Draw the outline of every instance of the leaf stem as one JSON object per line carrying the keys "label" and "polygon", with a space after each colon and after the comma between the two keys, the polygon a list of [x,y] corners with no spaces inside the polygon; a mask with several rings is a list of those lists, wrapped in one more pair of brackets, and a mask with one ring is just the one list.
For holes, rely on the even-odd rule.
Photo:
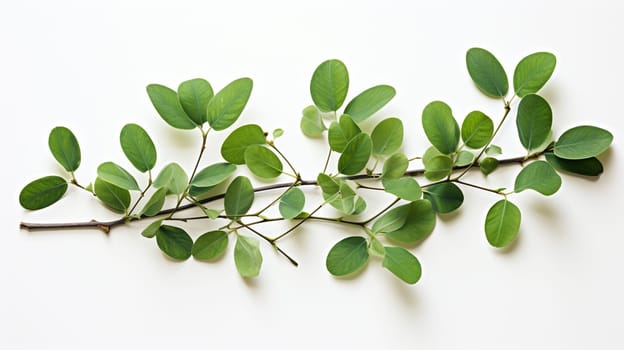
{"label": "leaf stem", "polygon": [[275,242],[275,240],[268,237],[253,228],[239,220],[238,219],[237,223],[248,230],[257,235],[269,243],[273,247],[281,254],[289,260],[294,266],[298,266],[298,262],[291,257],[280,248],[279,247]]}

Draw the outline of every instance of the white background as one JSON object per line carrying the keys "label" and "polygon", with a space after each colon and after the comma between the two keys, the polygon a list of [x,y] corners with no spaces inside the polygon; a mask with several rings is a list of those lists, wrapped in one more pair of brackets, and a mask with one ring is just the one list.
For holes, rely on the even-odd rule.
{"label": "white background", "polygon": [[[621,101],[624,58],[622,43],[624,5],[617,1],[465,1],[459,2],[339,1],[118,1],[96,2],[58,0],[5,2],[0,13],[0,110],[3,126],[2,214],[0,240],[0,348],[14,349],[226,347],[316,349],[322,348],[517,349],[622,349],[624,345],[622,181],[621,140],[623,132]],[[405,152],[411,156],[421,154],[426,144],[420,125],[421,108],[437,98],[449,103],[458,119],[478,108],[497,120],[503,112],[500,103],[482,96],[473,85],[465,69],[464,52],[475,45],[492,51],[510,73],[521,58],[535,51],[551,51],[559,57],[555,74],[541,93],[553,106],[555,135],[581,123],[609,128],[616,138],[611,149],[602,156],[606,172],[596,181],[566,175],[560,192],[548,199],[530,191],[511,197],[524,213],[519,240],[508,250],[496,250],[488,245],[483,232],[484,215],[497,196],[467,189],[465,206],[457,213],[440,218],[434,234],[412,249],[423,265],[423,278],[413,287],[398,281],[375,260],[355,279],[342,280],[331,277],[324,266],[326,252],[339,239],[358,232],[340,225],[313,222],[281,243],[301,264],[296,268],[263,244],[264,264],[259,278],[246,282],[235,272],[231,243],[225,257],[214,264],[191,260],[177,264],[163,257],[155,242],[139,236],[144,222],[113,230],[110,235],[84,230],[30,233],[18,230],[19,221],[64,221],[115,218],[87,195],[72,187],[60,204],[38,212],[27,212],[18,205],[18,193],[28,181],[49,174],[63,174],[46,147],[49,129],[60,124],[72,129],[82,145],[83,162],[76,175],[85,184],[93,179],[98,164],[111,159],[129,168],[118,144],[118,132],[127,121],[142,124],[154,138],[159,152],[158,169],[173,159],[189,169],[200,145],[198,132],[172,130],[156,115],[143,89],[150,82],[174,87],[186,78],[205,77],[217,90],[235,78],[248,76],[254,79],[253,96],[237,125],[257,121],[268,131],[281,126],[287,132],[278,142],[306,178],[314,178],[322,166],[325,151],[322,142],[301,138],[298,126],[301,109],[310,103],[309,80],[314,68],[325,59],[338,58],[346,63],[351,75],[350,97],[374,84],[387,83],[397,88],[397,97],[364,127],[369,129],[384,116],[400,116],[406,126]],[[508,156],[522,155],[512,118],[496,141]],[[477,172],[468,178],[491,187],[512,186],[517,166],[484,178]],[[218,148],[227,132],[211,134],[206,164],[219,160]],[[188,225],[194,236],[209,229],[209,223]],[[383,206],[388,198],[371,199],[371,209]]]}

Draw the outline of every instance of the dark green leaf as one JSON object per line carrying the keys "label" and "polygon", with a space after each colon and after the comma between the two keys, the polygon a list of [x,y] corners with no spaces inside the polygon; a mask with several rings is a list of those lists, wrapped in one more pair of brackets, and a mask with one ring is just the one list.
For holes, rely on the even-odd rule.
{"label": "dark green leaf", "polygon": [[409,165],[409,161],[407,157],[402,153],[395,153],[387,159],[384,163],[382,173],[382,179],[398,179],[404,175]]}
{"label": "dark green leaf", "polygon": [[186,260],[191,256],[193,244],[192,238],[182,229],[178,227],[166,225],[162,225],[157,231],[156,236],[158,247],[168,256],[177,260]]}
{"label": "dark green leaf", "polygon": [[613,140],[613,136],[609,131],[593,126],[578,126],[564,132],[554,146],[554,153],[557,157],[565,159],[581,159],[590,158],[599,155],[607,149]]}
{"label": "dark green leaf", "polygon": [[496,158],[487,157],[480,161],[479,163],[480,169],[483,174],[487,176],[488,175],[494,171],[498,166],[499,162]]}
{"label": "dark green leaf", "polygon": [[519,230],[521,219],[521,214],[519,209],[512,203],[505,199],[503,199],[494,204],[488,212],[486,217],[485,228],[486,236],[488,241],[492,246],[500,248],[505,247],[512,243],[515,239]]}
{"label": "dark green leaf", "polygon": [[461,132],[462,139],[466,146],[475,149],[485,146],[492,136],[494,128],[492,120],[485,114],[479,111],[474,111],[469,113],[462,123]]}
{"label": "dark green leaf", "polygon": [[513,80],[515,93],[520,97],[523,97],[528,94],[535,93],[544,86],[551,76],[556,66],[556,58],[553,54],[546,52],[538,52],[527,56],[521,60],[515,68]]}
{"label": "dark green leaf", "polygon": [[536,149],[545,142],[549,135],[552,125],[552,111],[547,101],[538,95],[530,94],[524,97],[519,103],[516,123],[520,140],[523,146],[529,151]]}
{"label": "dark green leaf", "polygon": [[236,166],[232,164],[228,163],[215,163],[205,168],[198,172],[192,180],[190,185],[197,187],[212,187],[222,183],[236,170]]}
{"label": "dark green leaf", "polygon": [[459,127],[453,116],[450,107],[442,101],[433,101],[424,108],[422,115],[422,125],[428,139],[432,145],[436,147],[438,151],[444,154],[449,154],[454,153],[459,143],[460,133]]}
{"label": "dark green leaf", "polygon": [[165,86],[157,84],[151,84],[147,86],[147,92],[152,103],[155,108],[164,121],[173,127],[179,129],[192,129],[196,127],[196,125],[186,113],[182,107],[178,99],[177,93],[173,90]]}
{"label": "dark green leaf", "polygon": [[328,133],[328,140],[330,148],[335,152],[342,153],[347,144],[351,140],[356,136],[361,133],[361,130],[349,115],[343,114],[340,118],[339,122],[335,121],[331,123]]}
{"label": "dark green leaf", "polygon": [[321,111],[326,112],[335,111],[339,109],[343,104],[347,94],[349,85],[349,78],[346,66],[340,60],[332,59],[324,62],[319,65],[314,72],[311,80],[310,87],[311,96],[315,104]]}
{"label": "dark green leaf", "polygon": [[279,204],[279,211],[283,218],[287,219],[291,219],[297,217],[302,211],[304,207],[305,203],[305,196],[302,190],[297,187],[293,187],[286,192],[281,198]]}
{"label": "dark green leaf", "polygon": [[79,145],[77,140],[73,133],[67,128],[59,126],[52,129],[50,133],[48,141],[49,147],[55,159],[60,163],[63,168],[69,172],[73,172],[79,167],[81,160],[81,154]]}
{"label": "dark green leaf", "polygon": [[495,56],[486,50],[479,48],[470,48],[466,55],[466,62],[468,71],[473,81],[482,92],[491,97],[504,97],[508,91],[508,78],[502,66]]}
{"label": "dark green leaf", "polygon": [[233,124],[240,116],[248,101],[252,91],[253,83],[251,79],[247,78],[241,78],[232,82],[226,86],[216,94],[210,100],[207,106],[207,120],[212,129],[219,131],[227,128]]}
{"label": "dark green leaf", "polygon": [[223,255],[228,243],[228,236],[226,232],[222,231],[211,231],[201,235],[194,243],[192,249],[192,254],[195,259],[202,260],[213,260]]}
{"label": "dark green leaf", "polygon": [[416,180],[410,177],[404,177],[397,179],[383,179],[382,182],[384,188],[386,192],[390,193],[402,199],[410,201],[414,201],[420,199],[422,195],[422,191],[420,186]]}
{"label": "dark green leaf", "polygon": [[256,277],[260,271],[263,259],[259,247],[259,243],[257,239],[252,237],[237,235],[237,239],[234,250],[235,265],[240,275],[247,278],[252,277]]}
{"label": "dark green leaf", "polygon": [[140,215],[150,217],[148,216],[153,216],[159,213],[159,212],[163,207],[165,202],[165,198],[167,193],[167,188],[161,188],[155,191],[143,208]]}
{"label": "dark green leaf", "polygon": [[399,229],[385,234],[387,238],[393,241],[407,244],[414,243],[423,239],[435,228],[436,218],[430,202],[426,200],[418,200],[408,204],[409,208],[409,212],[406,220],[403,226]]}
{"label": "dark green leaf", "polygon": [[126,124],[122,129],[120,135],[120,141],[123,152],[136,169],[142,172],[145,172],[154,168],[157,158],[156,150],[152,140],[145,130],[137,124]]}
{"label": "dark green leaf", "polygon": [[178,163],[170,163],[164,167],[154,181],[152,185],[156,188],[159,188],[163,187],[167,188],[168,192],[179,195],[183,193],[187,187],[188,181],[188,176]]}
{"label": "dark green leaf", "polygon": [[302,118],[300,124],[300,128],[304,134],[309,137],[317,137],[321,136],[326,129],[321,117],[320,112],[316,106],[312,105],[305,108],[302,113]]}
{"label": "dark green leaf", "polygon": [[425,163],[425,172],[424,174],[427,179],[431,181],[437,181],[442,179],[446,177],[451,173],[453,166],[453,160],[449,156],[443,155],[439,155],[432,158]]}
{"label": "dark green leaf", "polygon": [[99,178],[116,186],[128,190],[140,190],[139,186],[137,182],[133,176],[128,172],[120,166],[112,162],[106,162],[99,165],[97,169],[97,173]]}
{"label": "dark green leaf", "polygon": [[515,182],[515,192],[520,192],[526,189],[532,189],[544,195],[551,195],[558,191],[562,182],[561,178],[555,171],[546,161],[539,160],[531,163],[523,168],[517,176]]}
{"label": "dark green leaf", "polygon": [[114,185],[99,178],[96,178],[94,185],[94,191],[96,196],[109,208],[114,211],[123,213],[129,208],[131,199],[129,191]]}
{"label": "dark green leaf", "polygon": [[231,182],[226,191],[224,199],[224,203],[226,214],[230,216],[239,216],[247,213],[254,201],[254,193],[252,185],[249,179],[244,176],[238,176]]}
{"label": "dark green leaf", "polygon": [[382,266],[392,272],[396,276],[408,284],[415,284],[421,278],[421,266],[417,258],[404,248],[398,247],[385,247],[385,253]]}
{"label": "dark green leaf", "polygon": [[49,206],[60,200],[67,190],[68,185],[66,180],[58,176],[46,176],[33,181],[26,185],[21,191],[19,197],[19,202],[23,208],[31,210],[38,210]]}
{"label": "dark green leaf", "polygon": [[565,159],[557,157],[551,152],[546,152],[545,155],[547,161],[556,169],[561,171],[565,171],[576,174],[587,176],[596,176],[600,175],[603,171],[603,167],[601,163],[597,158],[593,157],[584,159],[572,160]]}
{"label": "dark green leaf", "polygon": [[345,276],[356,272],[363,268],[367,262],[369,257],[366,240],[362,237],[353,236],[345,238],[334,245],[329,252],[326,259],[326,267],[331,274],[335,276]]}
{"label": "dark green leaf", "polygon": [[200,78],[189,80],[180,84],[178,88],[178,98],[181,106],[188,116],[198,125],[200,125],[207,121],[207,107],[210,100],[213,96],[213,90],[209,82]]}
{"label": "dark green leaf", "polygon": [[345,113],[351,115],[354,120],[359,123],[367,119],[384,106],[395,96],[396,92],[393,87],[386,85],[378,85],[364,91],[350,101],[345,109]]}
{"label": "dark green leaf", "polygon": [[411,211],[411,204],[408,204],[399,206],[388,211],[376,220],[373,225],[371,229],[373,233],[386,233],[396,231],[402,228],[405,224]]}
{"label": "dark green leaf", "polygon": [[374,129],[371,134],[371,138],[373,143],[373,153],[376,155],[380,155],[387,156],[394,153],[401,147],[403,140],[403,125],[400,119],[396,118],[387,118],[380,122]]}
{"label": "dark green leaf", "polygon": [[444,183],[437,184],[427,187],[424,193],[424,198],[430,201],[435,212],[440,213],[448,213],[457,209],[462,205],[464,198],[462,191],[454,184],[450,182],[442,182]]}
{"label": "dark green leaf", "polygon": [[275,178],[282,174],[283,168],[282,162],[280,160],[270,149],[260,145],[249,145],[245,151],[245,162],[252,173],[257,176],[263,178]]}
{"label": "dark green leaf", "polygon": [[356,136],[348,143],[339,159],[338,166],[339,172],[346,175],[352,175],[357,173],[366,167],[370,157],[372,148],[372,144],[370,136],[364,133],[361,133]]}
{"label": "dark green leaf", "polygon": [[160,228],[161,224],[162,226],[163,219],[161,219],[153,222],[148,225],[141,233],[144,237],[149,238],[153,238],[157,233]]}
{"label": "dark green leaf", "polygon": [[266,137],[262,129],[258,125],[252,124],[248,124],[235,129],[224,141],[221,148],[221,156],[227,161],[234,164],[245,164],[244,153],[248,146],[258,144],[266,144]]}

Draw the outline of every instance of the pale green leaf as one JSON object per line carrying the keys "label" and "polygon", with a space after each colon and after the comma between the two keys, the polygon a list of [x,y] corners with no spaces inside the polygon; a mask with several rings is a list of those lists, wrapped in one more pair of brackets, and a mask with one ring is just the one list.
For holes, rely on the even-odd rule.
{"label": "pale green leaf", "polygon": [[158,214],[163,207],[165,202],[165,198],[167,193],[167,188],[161,188],[154,192],[148,201],[144,206],[140,213],[141,216],[149,217]]}
{"label": "pale green leaf", "polygon": [[340,117],[339,122],[334,121],[330,125],[328,133],[328,142],[331,150],[340,153],[342,153],[347,144],[356,136],[361,133],[361,130],[349,115],[344,114]]}
{"label": "pale green leaf", "polygon": [[525,95],[538,92],[542,88],[552,75],[556,65],[556,58],[552,53],[544,52],[538,52],[527,56],[520,61],[516,67],[514,73],[513,81],[515,93],[520,97],[524,97]]}
{"label": "pale green leaf", "polygon": [[251,172],[255,175],[262,178],[275,178],[282,174],[283,168],[282,162],[280,160],[270,149],[260,145],[251,145],[246,148],[244,155],[246,164]]}
{"label": "pale green leaf", "polygon": [[405,224],[411,211],[411,204],[407,204],[399,206],[388,211],[378,218],[373,224],[371,229],[374,234],[381,233],[386,233],[396,231],[402,228]]}
{"label": "pale green leaf", "polygon": [[116,186],[128,190],[140,190],[139,186],[136,180],[130,173],[120,166],[112,162],[106,162],[99,165],[97,169],[97,173],[99,178]]}
{"label": "pale green leaf", "polygon": [[602,153],[609,147],[613,140],[613,136],[609,131],[593,126],[578,126],[564,132],[554,146],[554,154],[558,157],[565,159],[570,159],[574,160],[594,157]]}
{"label": "pale green leaf", "polygon": [[234,250],[234,258],[236,267],[240,275],[247,278],[259,276],[258,275],[260,271],[263,259],[259,247],[259,243],[256,238],[239,235],[237,235],[237,239]]}
{"label": "pale green leaf", "polygon": [[136,169],[143,173],[154,168],[157,158],[156,150],[152,140],[145,130],[137,124],[126,124],[122,129],[120,135],[120,142],[123,152]]}
{"label": "pale green leaf", "polygon": [[216,163],[206,167],[197,173],[191,181],[191,185],[197,187],[212,187],[222,183],[236,170],[236,165],[228,163]]}
{"label": "pale green leaf", "polygon": [[487,157],[485,158],[479,162],[479,166],[482,173],[487,176],[488,175],[494,171],[498,167],[499,161],[496,159],[491,157]]}
{"label": "pale green leaf", "polygon": [[300,129],[302,130],[303,134],[309,137],[317,137],[321,136],[326,129],[325,125],[323,123],[319,109],[313,105],[305,108],[302,113],[302,118],[300,124]]}
{"label": "pale green leaf", "polygon": [[439,155],[432,158],[424,164],[425,166],[425,172],[424,174],[427,179],[431,181],[437,181],[449,176],[453,168],[453,160],[449,156],[443,155]]}
{"label": "pale green leaf", "polygon": [[195,241],[192,247],[192,254],[195,259],[202,260],[213,260],[223,255],[228,243],[228,236],[226,232],[222,231],[211,231],[203,234]]}
{"label": "pale green leaf", "polygon": [[287,219],[291,219],[297,217],[302,211],[304,207],[305,203],[305,196],[302,190],[297,187],[293,187],[286,192],[280,199],[279,206],[279,211],[283,218]]}
{"label": "pale green leaf", "polygon": [[161,219],[155,221],[151,223],[141,232],[142,236],[146,237],[147,238],[151,238],[155,237],[161,225],[162,225],[163,219]]}
{"label": "pale green leaf", "polygon": [[387,118],[377,124],[371,134],[371,137],[373,145],[373,154],[378,155],[387,156],[394,153],[401,147],[403,140],[403,125],[400,119],[396,118]]}
{"label": "pale green leaf", "polygon": [[178,88],[178,98],[181,106],[186,113],[195,124],[200,125],[207,121],[207,107],[210,100],[213,96],[213,89],[209,82],[201,78],[191,79],[180,84]]}
{"label": "pale green leaf", "polygon": [[371,154],[372,146],[371,138],[368,134],[362,133],[356,136],[348,143],[340,157],[338,163],[338,169],[340,173],[347,175],[352,175],[359,172],[365,168],[369,160]]}
{"label": "pale green leaf", "polygon": [[249,179],[244,176],[238,176],[231,182],[226,191],[224,199],[224,205],[227,216],[234,216],[234,217],[246,214],[253,204],[254,198],[254,193],[252,185]]}
{"label": "pale green leaf", "polygon": [[434,230],[436,219],[431,203],[426,200],[418,200],[408,204],[409,208],[406,221],[399,229],[386,233],[385,236],[389,239],[393,241],[408,244],[414,243],[423,239]]}
{"label": "pale green leaf", "polygon": [[221,147],[221,156],[227,161],[234,164],[245,164],[244,153],[247,147],[251,145],[262,144],[266,144],[266,137],[260,126],[253,124],[248,124],[235,129],[224,141]]}
{"label": "pale green leaf", "polygon": [[397,179],[403,176],[407,170],[409,165],[409,161],[405,154],[401,153],[395,153],[387,159],[384,163],[381,177],[384,179]]}
{"label": "pale green leaf", "polygon": [[166,187],[169,193],[178,195],[182,194],[185,190],[187,186],[188,182],[188,177],[186,173],[179,164],[175,163],[170,163],[164,167],[153,182],[153,186],[156,188]]}
{"label": "pale green leaf", "polygon": [[536,149],[546,141],[550,134],[552,123],[552,111],[546,100],[537,95],[529,94],[524,97],[519,103],[516,123],[520,140],[523,146],[529,151]]}
{"label": "pale green leaf", "polygon": [[492,120],[485,114],[479,111],[474,111],[469,113],[462,123],[461,132],[462,139],[465,145],[471,148],[476,149],[484,147],[493,135],[494,126]]}
{"label": "pale green leaf", "polygon": [[455,161],[455,165],[459,167],[466,166],[471,164],[474,162],[475,156],[472,152],[464,150],[463,150],[459,152]]}
{"label": "pale green leaf", "polygon": [[410,177],[404,177],[397,179],[383,179],[382,182],[384,188],[386,192],[390,193],[402,199],[410,201],[414,201],[420,199],[422,195],[422,191],[420,186],[416,180]]}
{"label": "pale green leaf", "polygon": [[385,247],[385,253],[382,266],[390,271],[400,279],[409,284],[415,284],[421,278],[421,265],[417,258],[404,248],[398,247]]}
{"label": "pale green leaf", "polygon": [[94,185],[94,191],[96,196],[109,208],[114,211],[118,212],[123,213],[129,208],[131,200],[130,194],[128,190],[121,188],[99,178],[96,178]]}

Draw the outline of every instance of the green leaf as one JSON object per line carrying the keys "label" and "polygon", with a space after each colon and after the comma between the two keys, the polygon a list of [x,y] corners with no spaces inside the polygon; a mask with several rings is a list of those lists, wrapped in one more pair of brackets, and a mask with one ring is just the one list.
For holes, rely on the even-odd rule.
{"label": "green leaf", "polygon": [[396,92],[393,87],[386,85],[378,85],[364,91],[351,100],[347,105],[345,109],[345,113],[351,115],[354,120],[359,123],[365,120],[381,109],[384,106],[395,96]]}
{"label": "green leaf", "polygon": [[105,181],[98,177],[95,181],[94,186],[94,191],[96,196],[108,207],[112,210],[118,212],[123,213],[129,208],[131,200],[130,194],[128,190],[119,187],[106,181]]}
{"label": "green leaf", "polygon": [[347,94],[349,85],[349,78],[346,66],[340,60],[332,59],[324,62],[319,65],[314,72],[311,80],[310,87],[311,96],[314,103],[321,111],[326,112],[335,111],[339,109],[343,104]]}
{"label": "green leaf", "polygon": [[492,136],[493,134],[494,126],[492,120],[485,114],[479,111],[471,111],[463,121],[461,129],[461,136],[465,145],[471,148],[476,149],[480,148],[486,145]]}
{"label": "green leaf", "polygon": [[326,260],[326,266],[328,271],[335,276],[345,276],[356,272],[363,268],[367,262],[369,257],[366,240],[362,237],[351,236],[344,239],[335,244],[328,253]]}
{"label": "green leaf", "polygon": [[423,164],[427,164],[432,158],[439,155],[443,155],[442,153],[437,150],[434,146],[430,146],[424,153],[422,157],[422,160]]}
{"label": "green leaf", "polygon": [[286,192],[281,198],[279,204],[279,211],[283,218],[287,219],[291,219],[297,217],[302,211],[304,207],[305,203],[305,196],[302,190],[297,187],[293,187]]}
{"label": "green leaf", "polygon": [[368,250],[370,255],[376,256],[382,258],[383,258],[385,254],[385,250],[383,245],[382,244],[378,239],[374,237],[370,237],[369,249]]}
{"label": "green leaf", "polygon": [[226,232],[222,231],[211,231],[203,234],[195,241],[192,247],[192,254],[195,259],[202,260],[213,260],[223,255],[228,243],[228,236]]}
{"label": "green leaf", "polygon": [[197,173],[191,181],[191,185],[197,187],[212,187],[222,183],[236,170],[236,165],[228,163],[215,163],[203,169]]}
{"label": "green leaf", "polygon": [[227,161],[234,164],[245,164],[244,153],[247,147],[251,145],[262,144],[266,144],[266,137],[262,129],[258,125],[252,124],[248,124],[235,129],[224,141],[221,147],[221,156]]}
{"label": "green leaf", "polygon": [[396,276],[408,284],[415,284],[421,278],[421,266],[417,258],[404,248],[398,247],[385,247],[385,253],[382,266],[392,272]]}
{"label": "green leaf", "polygon": [[366,167],[370,157],[372,148],[372,142],[370,136],[364,133],[361,133],[356,136],[348,143],[339,159],[338,166],[339,172],[345,175],[352,175],[357,173]]}
{"label": "green leaf", "polygon": [[565,159],[557,157],[551,152],[546,152],[545,157],[549,164],[559,171],[564,171],[576,174],[587,176],[597,176],[603,173],[603,167],[601,163],[597,158],[593,157],[584,159],[572,160]]}
{"label": "green leaf", "polygon": [[330,196],[324,192],[323,195],[325,200],[327,200],[333,207],[347,215],[355,214],[356,208],[358,198],[355,192],[351,187],[348,182],[344,180],[338,179],[337,183],[339,187],[338,191],[334,194]]}
{"label": "green leaf", "polygon": [[218,131],[226,129],[234,123],[240,116],[248,101],[252,91],[253,83],[251,79],[247,78],[241,78],[232,82],[226,86],[216,94],[210,100],[207,106],[207,120],[212,129]]}
{"label": "green leaf", "polygon": [[189,80],[180,84],[178,88],[178,96],[179,102],[185,112],[195,124],[200,125],[207,121],[207,107],[210,100],[213,96],[213,89],[209,82],[200,78]]}
{"label": "green leaf", "polygon": [[404,177],[397,179],[382,179],[382,183],[384,188],[386,192],[390,193],[402,199],[410,201],[414,201],[420,199],[422,195],[422,191],[420,186],[416,180],[410,177]]}
{"label": "green leaf", "polygon": [[142,236],[146,237],[147,238],[151,238],[155,237],[162,224],[163,220],[164,219],[160,219],[155,221],[151,223],[141,232]]}
{"label": "green leaf", "polygon": [[156,188],[160,188],[162,187],[167,188],[168,192],[173,194],[180,195],[185,191],[188,183],[188,176],[178,163],[170,163],[164,167],[153,182],[153,186]]}
{"label": "green leaf", "polygon": [[496,145],[491,145],[486,148],[485,154],[489,156],[494,156],[503,154],[502,153],[502,148]]}
{"label": "green leaf", "polygon": [[157,84],[151,84],[147,86],[147,93],[153,105],[163,120],[171,126],[178,129],[193,129],[197,126],[186,113],[182,107],[178,99],[177,93],[173,90],[165,86]]}
{"label": "green leaf", "polygon": [[244,176],[238,176],[231,182],[226,191],[224,199],[224,205],[227,216],[238,216],[246,214],[253,204],[254,198],[254,193],[252,185],[249,179]]}
{"label": "green leaf", "polygon": [[157,231],[156,236],[158,247],[168,256],[177,260],[186,260],[191,256],[193,244],[192,238],[182,229],[178,227],[166,225],[162,225]]}
{"label": "green leaf", "polygon": [[427,187],[424,193],[424,198],[430,201],[435,212],[443,214],[444,213],[449,213],[457,209],[462,205],[464,198],[462,191],[454,184],[450,182],[442,182],[444,183],[437,184]]}
{"label": "green leaf", "polygon": [[386,233],[396,231],[402,228],[405,224],[410,214],[411,208],[411,204],[408,204],[399,206],[388,211],[376,220],[373,224],[371,229],[374,234],[381,233]]}
{"label": "green leaf", "polygon": [[154,192],[141,211],[140,215],[149,217],[158,214],[163,207],[165,202],[165,198],[167,193],[167,188],[161,188]]}
{"label": "green leaf", "polygon": [[317,137],[321,136],[326,129],[325,125],[323,123],[320,112],[316,106],[312,105],[305,108],[302,113],[302,118],[300,124],[300,128],[304,134],[309,137]]}
{"label": "green leaf", "polygon": [[331,177],[323,173],[320,173],[317,177],[317,182],[321,188],[322,191],[324,195],[331,196],[335,194],[340,190],[340,186],[336,180],[335,180]]}
{"label": "green leaf", "polygon": [[403,125],[400,119],[396,118],[387,118],[380,122],[374,129],[371,134],[371,138],[373,143],[373,153],[376,155],[380,155],[387,156],[396,152],[401,147],[403,140]]}
{"label": "green leaf", "polygon": [[573,159],[571,160],[590,158],[598,155],[605,151],[610,145],[613,139],[613,135],[609,131],[593,126],[578,126],[564,132],[554,146],[554,153],[557,157],[565,159]]}
{"label": "green leaf", "polygon": [[487,176],[488,175],[494,171],[498,166],[499,162],[496,158],[487,157],[485,158],[479,162],[479,166],[482,173]]}
{"label": "green leaf", "polygon": [[126,124],[122,129],[120,135],[120,141],[123,152],[136,169],[143,173],[154,168],[157,158],[156,150],[152,140],[145,130],[137,124]]}
{"label": "green leaf", "polygon": [[455,161],[455,165],[458,166],[466,166],[473,163],[475,158],[475,156],[472,152],[464,150],[463,150],[459,152]]}
{"label": "green leaf", "polygon": [[236,268],[241,276],[246,278],[255,277],[259,274],[263,259],[259,247],[259,243],[256,238],[239,235],[237,235],[237,239],[234,250],[234,256]]}
{"label": "green leaf", "polygon": [[549,135],[552,125],[552,111],[546,100],[537,95],[529,94],[524,97],[519,103],[516,123],[520,140],[523,146],[529,151],[536,149],[545,142]]}
{"label": "green leaf", "polygon": [[140,190],[139,186],[137,182],[133,176],[120,166],[112,162],[106,162],[99,165],[97,169],[97,173],[99,178],[116,186],[128,190]]}
{"label": "green leaf", "polygon": [[79,167],[81,160],[81,154],[79,145],[77,140],[73,133],[67,128],[60,126],[52,129],[49,136],[48,143],[50,149],[54,157],[63,168],[69,172],[74,172]]}
{"label": "green leaf", "polygon": [[276,128],[272,133],[274,139],[276,139],[280,137],[284,134],[284,130],[280,128]]}
{"label": "green leaf", "polygon": [[431,203],[426,200],[418,200],[408,204],[409,210],[405,223],[399,229],[385,234],[386,237],[391,240],[396,242],[408,244],[414,243],[423,239],[434,230],[436,219]]}
{"label": "green leaf", "polygon": [[280,160],[270,149],[260,145],[249,145],[244,152],[245,162],[252,173],[257,176],[263,178],[275,178],[282,174],[283,168],[282,162]]}
{"label": "green leaf", "polygon": [[544,195],[548,196],[557,192],[561,185],[562,181],[560,176],[555,171],[551,165],[545,161],[539,160],[531,163],[523,168],[517,176],[515,182],[515,187],[514,191],[518,193],[526,189],[532,189]]}
{"label": "green leaf", "polygon": [[485,224],[485,229],[487,240],[492,246],[500,248],[505,247],[512,243],[515,239],[519,230],[521,219],[521,214],[519,209],[514,204],[507,200],[503,199],[495,203],[490,209],[487,214]]}
{"label": "green leaf", "polygon": [[409,165],[409,161],[407,157],[402,153],[395,153],[387,159],[384,163],[381,177],[385,179],[397,179],[403,176],[407,170]]}
{"label": "green leaf", "polygon": [[342,153],[347,144],[351,140],[356,136],[361,133],[361,130],[349,115],[343,114],[340,118],[339,122],[334,121],[330,125],[328,133],[328,142],[331,150],[340,153]]}
{"label": "green leaf", "polygon": [[451,172],[453,168],[453,160],[449,156],[443,155],[439,155],[430,159],[425,165],[425,172],[424,174],[427,179],[431,181],[437,181],[442,179],[448,176]]}
{"label": "green leaf", "polygon": [[450,154],[456,151],[459,141],[460,133],[458,125],[452,114],[450,107],[442,101],[433,101],[424,108],[422,115],[422,122],[423,128],[428,139],[431,143],[440,152],[444,154]]}
{"label": "green leaf", "polygon": [[479,89],[485,94],[492,97],[504,97],[508,91],[508,78],[502,66],[495,56],[486,50],[479,48],[472,48],[467,51],[466,58],[467,69],[472,79]]}
{"label": "green leaf", "polygon": [[535,93],[542,88],[552,75],[556,65],[556,58],[553,54],[546,52],[538,52],[527,56],[520,61],[516,67],[514,73],[513,81],[515,93],[520,97],[523,97],[528,94]]}
{"label": "green leaf", "polygon": [[20,192],[19,199],[20,204],[23,208],[31,210],[38,210],[49,206],[60,200],[67,190],[68,186],[67,181],[61,177],[57,176],[46,176],[33,181],[26,185]]}

